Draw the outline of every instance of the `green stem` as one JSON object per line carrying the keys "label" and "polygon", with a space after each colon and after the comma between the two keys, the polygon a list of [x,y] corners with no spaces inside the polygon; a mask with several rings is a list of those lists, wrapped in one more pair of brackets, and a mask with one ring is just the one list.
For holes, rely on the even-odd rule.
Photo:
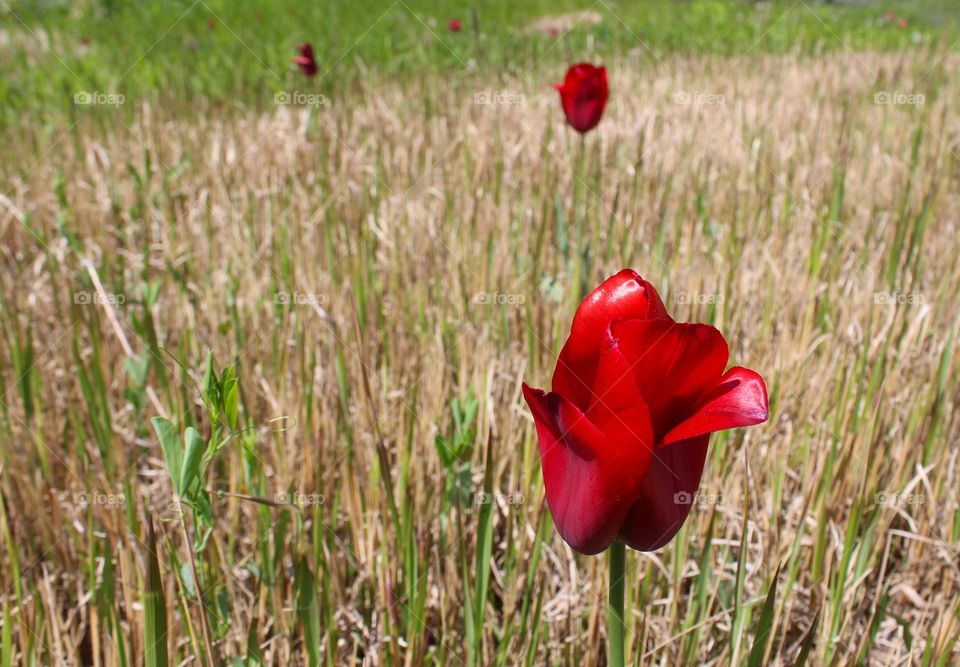
{"label": "green stem", "polygon": [[607,607],[608,661],[609,667],[624,667],[624,600],[625,578],[625,544],[621,542],[614,542],[609,549],[609,593]]}
{"label": "green stem", "polygon": [[573,262],[574,279],[571,291],[577,305],[587,294],[582,292],[586,280],[583,263],[584,249],[584,231],[587,193],[585,168],[586,150],[586,134],[580,134],[580,140],[573,186],[574,186],[574,222],[576,230],[576,236],[574,248],[574,256],[567,260]]}

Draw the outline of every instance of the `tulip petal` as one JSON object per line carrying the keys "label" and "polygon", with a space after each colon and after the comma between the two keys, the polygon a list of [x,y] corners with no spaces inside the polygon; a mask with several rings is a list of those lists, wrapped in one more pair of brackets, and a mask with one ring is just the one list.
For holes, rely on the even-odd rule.
{"label": "tulip petal", "polygon": [[605,438],[604,455],[620,466],[628,466],[636,448],[649,449],[655,442],[651,419],[648,407],[634,380],[626,359],[608,331],[608,341],[601,354],[597,367],[595,389],[586,417],[598,428]]}
{"label": "tulip petal", "polygon": [[586,554],[595,554],[605,550],[620,532],[624,519],[635,497],[635,490],[647,473],[652,449],[652,440],[645,443],[641,438],[650,436],[649,419],[645,428],[641,418],[631,427],[629,420],[638,418],[635,414],[619,415],[606,407],[599,407],[594,416],[611,431],[606,434],[578,408],[558,393],[546,393],[523,384],[523,393],[533,415],[537,430],[547,502],[560,536],[576,551]]}
{"label": "tulip petal", "polygon": [[641,551],[653,551],[667,544],[683,525],[696,498],[706,456],[709,436],[704,435],[655,452],[648,471],[640,487],[638,500],[634,502],[625,519],[619,538],[632,548]]}
{"label": "tulip petal", "polygon": [[678,424],[691,416],[707,394],[718,385],[728,360],[728,347],[721,333],[714,327],[702,324],[678,323],[667,320],[625,320],[611,324],[611,332],[629,363],[635,381],[649,408],[658,440]]}
{"label": "tulip petal", "polygon": [[596,127],[602,116],[609,94],[606,68],[586,63],[578,63],[569,68],[562,85],[555,86],[560,93],[562,106],[568,122],[579,132],[584,133]]}
{"label": "tulip petal", "polygon": [[662,441],[663,446],[691,438],[726,429],[757,424],[766,421],[769,412],[766,388],[762,377],[754,371],[740,367],[733,367],[723,376],[717,386],[710,392],[705,401],[693,415],[669,431]]}
{"label": "tulip petal", "polygon": [[570,334],[561,352],[552,380],[553,391],[562,394],[583,410],[589,407],[595,380],[597,359],[606,340],[611,323],[617,320],[670,319],[656,290],[635,271],[626,269],[607,279],[587,296],[579,306],[573,321]]}

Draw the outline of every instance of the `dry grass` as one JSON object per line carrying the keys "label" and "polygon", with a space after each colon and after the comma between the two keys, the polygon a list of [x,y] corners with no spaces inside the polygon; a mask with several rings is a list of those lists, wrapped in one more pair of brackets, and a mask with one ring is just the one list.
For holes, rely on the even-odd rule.
{"label": "dry grass", "polygon": [[[953,662],[958,634],[957,369],[960,126],[955,57],[849,54],[819,58],[671,59],[651,69],[629,60],[611,65],[613,98],[599,130],[589,137],[585,178],[575,176],[577,143],[544,80],[485,85],[462,81],[371,85],[312,113],[287,107],[267,116],[202,114],[143,107],[130,127],[117,122],[108,133],[82,122],[45,154],[27,133],[13,142],[30,171],[4,165],[6,200],[1,204],[3,365],[0,574],[14,663],[123,665],[142,653],[145,511],[156,520],[170,621],[169,646],[183,660],[201,645],[199,604],[175,572],[187,558],[160,449],[146,420],[159,412],[211,434],[199,389],[206,352],[239,366],[242,432],[220,452],[204,483],[213,496],[214,528],[199,560],[208,603],[228,620],[213,631],[220,656],[245,655],[250,625],[269,665],[305,661],[294,574],[301,556],[314,574],[326,664],[602,664],[604,560],[576,556],[556,537],[545,509],[532,422],[519,394],[521,379],[545,387],[579,294],[577,270],[588,285],[627,265],[658,286],[676,318],[714,322],[730,340],[732,360],[763,372],[772,394],[768,424],[714,438],[698,507],[676,541],[656,554],[628,554],[629,654],[645,664],[745,662],[763,599],[781,562],[771,661],[791,665],[817,611],[815,664]],[[489,465],[494,502],[458,508],[444,495],[445,475],[433,438],[453,431],[449,401],[472,393],[480,400],[470,472],[476,500]],[[483,609],[482,653],[468,657],[464,597],[484,580],[474,558],[484,509],[494,509],[489,591]],[[130,389],[124,349],[110,313],[138,355],[158,340],[147,387]],[[879,90],[927,96],[921,106],[874,104]],[[94,291],[86,258],[113,299],[76,303]],[[244,495],[301,502],[300,512],[243,500]],[[158,286],[156,306],[142,306],[142,285]],[[487,91],[502,103],[475,105],[475,94]],[[586,252],[577,246],[579,206]]]}

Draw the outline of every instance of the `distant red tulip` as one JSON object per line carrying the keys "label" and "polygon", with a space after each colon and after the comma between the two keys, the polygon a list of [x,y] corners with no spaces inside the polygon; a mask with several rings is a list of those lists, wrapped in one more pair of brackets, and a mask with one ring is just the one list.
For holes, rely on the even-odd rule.
{"label": "distant red tulip", "polygon": [[550,394],[523,384],[523,392],[536,424],[547,502],[560,536],[577,552],[597,554],[618,540],[640,551],[654,551],[670,541],[685,521],[700,483],[711,432],[760,423],[769,417],[765,383],[758,373],[738,366],[726,370],[729,349],[722,334],[710,325],[676,322],[668,315],[656,290],[632,270],[624,270],[602,283],[580,304],[556,366]]}
{"label": "distant red tulip", "polygon": [[459,32],[462,26],[460,21],[455,18],[451,18],[448,23],[448,27],[451,32]]}
{"label": "distant red tulip", "polygon": [[885,18],[886,22],[891,23],[896,20],[896,13],[888,10],[884,15],[884,20]]}
{"label": "distant red tulip", "polygon": [[570,67],[562,84],[553,85],[560,93],[563,110],[570,125],[580,133],[585,133],[597,126],[602,116],[608,97],[607,69],[587,63],[580,63]]}
{"label": "distant red tulip", "polygon": [[897,24],[899,29],[902,30],[906,29],[908,25],[907,19],[903,18],[900,18]]}
{"label": "distant red tulip", "polygon": [[298,48],[299,56],[295,57],[293,61],[307,77],[313,77],[318,72],[318,67],[314,57],[312,45],[308,43],[303,43]]}

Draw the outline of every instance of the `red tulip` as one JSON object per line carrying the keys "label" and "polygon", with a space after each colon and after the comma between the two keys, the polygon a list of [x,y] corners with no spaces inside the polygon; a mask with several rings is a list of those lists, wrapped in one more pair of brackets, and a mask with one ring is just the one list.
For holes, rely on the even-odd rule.
{"label": "red tulip", "polygon": [[769,417],[765,383],[758,373],[738,366],[727,370],[728,346],[721,333],[710,325],[676,322],[668,315],[656,290],[632,270],[624,270],[599,285],[579,306],[555,370],[550,394],[523,384],[523,392],[536,423],[547,502],[560,535],[576,552],[598,554],[617,540],[641,551],[654,551],[670,541],[686,519],[701,479],[710,432],[760,423]]}
{"label": "red tulip", "polygon": [[588,63],[580,63],[570,67],[562,84],[553,85],[560,93],[563,109],[569,124],[582,134],[594,128],[600,122],[608,97],[607,73],[605,67],[596,67]]}
{"label": "red tulip", "polygon": [[459,32],[461,29],[461,22],[455,18],[451,18],[448,23],[448,27],[451,32]]}
{"label": "red tulip", "polygon": [[906,29],[908,25],[907,19],[904,18],[900,18],[897,24],[899,29],[902,30]]}
{"label": "red tulip", "polygon": [[313,77],[318,72],[318,67],[314,57],[313,49],[311,43],[303,43],[298,48],[299,56],[295,57],[293,61],[302,71],[307,77]]}

